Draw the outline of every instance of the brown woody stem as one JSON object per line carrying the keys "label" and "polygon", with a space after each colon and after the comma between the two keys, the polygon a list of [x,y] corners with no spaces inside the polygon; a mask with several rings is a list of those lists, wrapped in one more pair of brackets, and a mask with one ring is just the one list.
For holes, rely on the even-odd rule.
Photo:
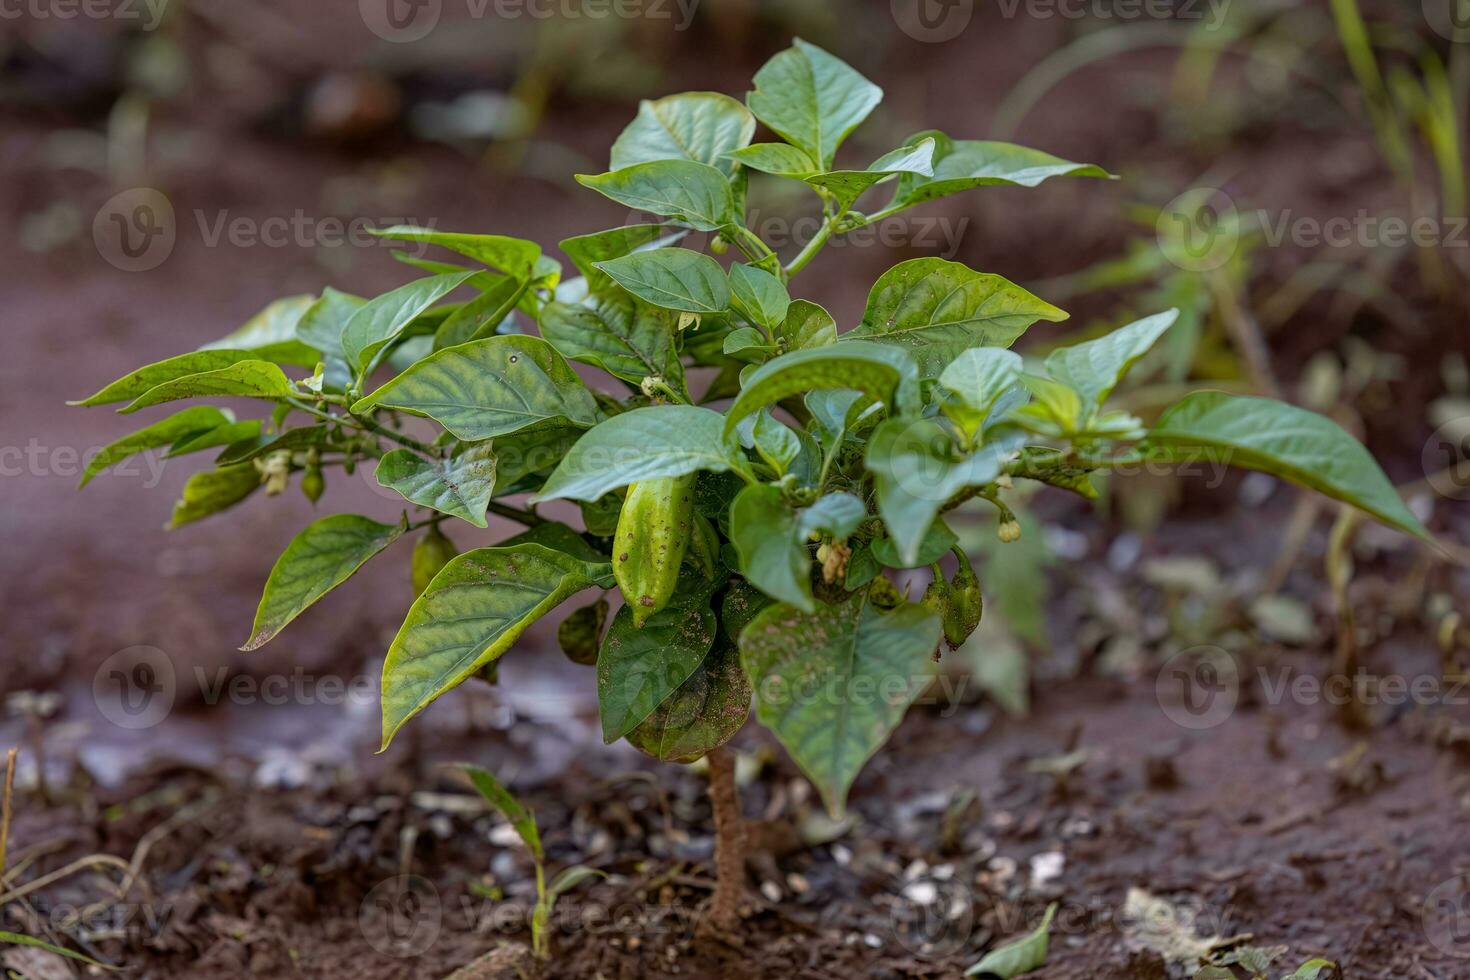
{"label": "brown woody stem", "polygon": [[745,869],[744,865],[745,835],[735,778],[735,752],[726,746],[720,746],[707,753],[710,783],[709,789],[715,825],[715,855],[717,883],[710,906],[708,924],[711,929],[727,935],[735,933],[740,925],[738,909],[744,890]]}

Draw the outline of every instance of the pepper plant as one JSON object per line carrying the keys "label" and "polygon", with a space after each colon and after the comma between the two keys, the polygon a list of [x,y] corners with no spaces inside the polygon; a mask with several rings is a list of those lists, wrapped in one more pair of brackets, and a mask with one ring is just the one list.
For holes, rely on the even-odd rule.
{"label": "pepper plant", "polygon": [[[396,226],[381,235],[447,249],[457,261],[405,260],[427,274],[371,300],[333,290],[279,301],[221,342],[133,371],[80,404],[123,403],[123,414],[187,398],[242,395],[272,407],[266,420],[240,420],[221,408],[191,406],[104,449],[85,478],[139,451],[217,452],[213,467],[190,478],[172,516],[176,528],[298,481],[315,501],[328,475],[367,465],[418,514],[388,523],[349,513],[323,517],[300,531],[271,570],[245,650],[256,649],[399,539],[413,536],[416,597],[386,655],[382,676],[382,747],[446,691],[494,669],[530,625],[557,612],[561,645],[574,661],[595,666],[603,733],[664,761],[710,760],[720,878],[710,922],[731,928],[742,881],[740,822],[727,744],[755,711],[837,814],[852,783],[928,682],[942,643],[959,645],[982,618],[981,587],[945,516],[973,499],[997,511],[1002,541],[1020,532],[1003,499],[1018,479],[1090,495],[1089,474],[1125,466],[1223,460],[1306,485],[1419,537],[1427,534],[1364,448],[1328,419],[1283,403],[1206,391],[1188,396],[1150,424],[1106,404],[1118,382],[1176,320],[1171,310],[1032,363],[1008,349],[1034,324],[1068,314],[1003,277],[930,256],[897,263],[872,286],[861,321],[844,332],[823,306],[792,294],[796,277],[827,242],[935,198],[985,186],[1034,187],[1052,178],[1109,178],[1104,170],[1020,146],[921,132],[866,166],[836,162],[843,140],[879,105],[881,90],[829,53],[800,40],[762,67],[744,103],[714,92],[684,93],[646,102],[612,147],[609,171],[576,179],[584,186],[652,219],[561,241],[574,275],[530,240]],[[746,191],[751,177],[804,183],[822,207],[822,226],[796,254],[782,258],[747,226]],[[525,526],[514,538],[458,553],[444,527],[454,521],[485,529],[491,513]],[[919,602],[900,592],[889,571],[931,567],[935,578]]]}

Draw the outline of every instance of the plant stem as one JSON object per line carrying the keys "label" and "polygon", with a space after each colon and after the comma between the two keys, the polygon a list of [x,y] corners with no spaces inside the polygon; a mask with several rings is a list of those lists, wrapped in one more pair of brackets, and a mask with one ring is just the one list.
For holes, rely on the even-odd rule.
{"label": "plant stem", "polygon": [[803,269],[820,251],[833,234],[839,221],[846,215],[844,211],[830,217],[812,238],[784,269],[784,278],[789,279]]}
{"label": "plant stem", "polygon": [[12,747],[7,754],[6,768],[2,794],[0,792],[0,890],[2,890],[7,864],[8,837],[11,820],[13,789],[18,750]]}
{"label": "plant stem", "polygon": [[492,500],[488,505],[489,512],[517,522],[529,528],[539,526],[548,522],[537,514],[531,511],[500,503]]}
{"label": "plant stem", "polygon": [[727,746],[720,746],[707,753],[710,783],[709,789],[715,825],[716,886],[709,910],[708,925],[712,930],[728,935],[734,934],[740,928],[739,904],[744,892],[745,869],[744,864],[745,836],[735,779],[735,753]]}

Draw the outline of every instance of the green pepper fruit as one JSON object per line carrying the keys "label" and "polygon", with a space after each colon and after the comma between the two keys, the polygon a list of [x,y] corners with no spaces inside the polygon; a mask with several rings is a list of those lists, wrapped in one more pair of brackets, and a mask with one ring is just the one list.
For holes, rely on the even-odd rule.
{"label": "green pepper fruit", "polygon": [[905,601],[905,597],[887,577],[880,574],[868,585],[868,600],[876,607],[884,609],[896,608]]}
{"label": "green pepper fruit", "polygon": [[641,628],[648,618],[666,606],[674,592],[681,565],[693,534],[693,491],[695,476],[691,475],[647,480],[630,485],[620,513],[614,540],[614,576],[632,613],[635,626]]}
{"label": "green pepper fruit", "polygon": [[941,575],[936,574],[934,579],[925,590],[920,603],[927,609],[940,617],[942,621],[947,621],[950,614],[951,600],[948,586]]}
{"label": "green pepper fruit", "polygon": [[412,556],[411,565],[413,586],[416,596],[421,595],[433,579],[459,552],[453,544],[440,530],[437,524],[431,524],[426,534],[416,543]]}
{"label": "green pepper fruit", "polygon": [[301,482],[301,489],[304,495],[314,504],[322,497],[325,487],[325,482],[323,474],[319,466],[308,466]]}
{"label": "green pepper fruit", "polygon": [[981,622],[983,614],[983,597],[978,579],[967,558],[956,551],[959,556],[959,567],[950,583],[950,597],[949,608],[943,620],[944,636],[951,649],[956,649],[972,634]]}
{"label": "green pepper fruit", "polygon": [[709,521],[696,512],[692,517],[694,532],[689,543],[686,559],[697,567],[706,578],[713,579],[720,563],[720,538]]}
{"label": "green pepper fruit", "polygon": [[603,631],[609,610],[609,604],[605,598],[599,598],[595,603],[573,611],[558,625],[557,636],[558,642],[565,655],[574,662],[583,665],[596,665]]}

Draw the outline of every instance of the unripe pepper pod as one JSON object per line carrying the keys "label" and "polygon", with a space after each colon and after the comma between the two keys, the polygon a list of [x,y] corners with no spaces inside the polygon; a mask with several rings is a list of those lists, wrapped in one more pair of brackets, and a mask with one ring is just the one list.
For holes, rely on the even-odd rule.
{"label": "unripe pepper pod", "polygon": [[411,563],[413,587],[416,596],[421,595],[433,579],[459,552],[453,544],[440,530],[437,524],[431,524],[426,534],[416,543],[412,556]]}
{"label": "unripe pepper pod", "polygon": [[878,575],[868,587],[868,599],[875,607],[887,609],[895,608],[905,602],[905,597],[885,575]]}
{"label": "unripe pepper pod", "polygon": [[622,506],[614,539],[613,572],[636,626],[641,628],[648,618],[666,606],[674,592],[680,569],[694,531],[693,495],[695,474],[680,477],[658,478],[631,484]]}
{"label": "unripe pepper pod", "polygon": [[959,561],[958,569],[950,583],[950,599],[949,608],[943,620],[944,636],[951,649],[956,649],[971,635],[981,622],[983,614],[983,597],[978,580],[967,558],[957,550]]}
{"label": "unripe pepper pod", "polygon": [[325,487],[324,477],[319,466],[309,466],[304,475],[301,482],[301,489],[304,495],[314,504],[320,499],[323,494]]}

